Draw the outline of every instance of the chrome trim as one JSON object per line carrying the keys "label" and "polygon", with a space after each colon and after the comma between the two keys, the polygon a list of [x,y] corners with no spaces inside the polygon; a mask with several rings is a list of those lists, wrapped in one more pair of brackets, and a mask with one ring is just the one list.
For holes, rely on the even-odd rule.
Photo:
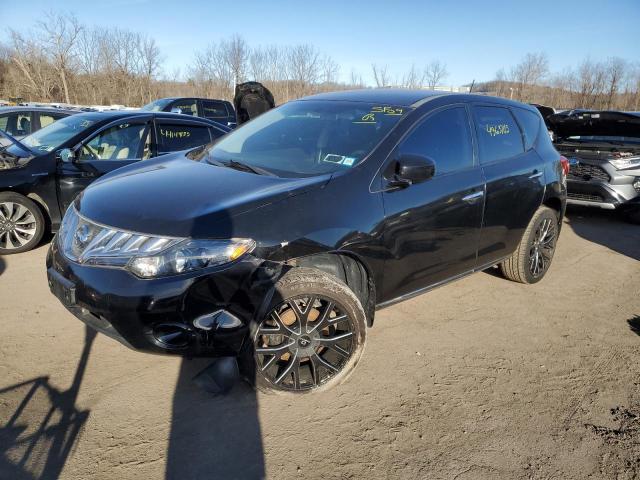
{"label": "chrome trim", "polygon": [[616,205],[612,203],[604,202],[598,202],[568,198],[567,199],[567,204],[595,207],[607,210],[616,210]]}
{"label": "chrome trim", "polygon": [[484,191],[478,191],[476,192],[462,197],[462,201],[469,202],[471,202],[483,196],[484,195]]}
{"label": "chrome trim", "polygon": [[533,174],[528,177],[529,179],[533,179],[541,177],[543,174],[543,172],[538,172]]}

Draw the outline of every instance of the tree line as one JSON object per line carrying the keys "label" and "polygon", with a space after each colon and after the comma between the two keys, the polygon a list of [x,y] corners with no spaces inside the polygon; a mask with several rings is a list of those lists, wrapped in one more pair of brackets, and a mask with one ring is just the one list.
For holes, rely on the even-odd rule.
{"label": "tree line", "polygon": [[544,53],[527,53],[519,63],[508,70],[500,69],[492,81],[479,84],[477,90],[525,102],[548,105],[560,109],[582,108],[587,109],[640,111],[640,64],[635,64],[614,56],[598,62],[589,58],[582,60],[576,67],[569,67],[560,72],[550,71],[548,56]]}
{"label": "tree line", "polygon": [[[448,78],[447,64],[437,59],[423,66],[412,65],[404,74],[392,76],[387,65],[371,64],[372,86],[365,82],[359,72],[352,70],[348,81],[340,81],[341,65],[311,44],[250,46],[240,34],[210,44],[194,53],[193,60],[181,70],[169,72],[162,69],[164,57],[154,38],[127,29],[84,26],[73,15],[50,12],[30,30],[7,29],[7,41],[0,43],[0,98],[40,102],[140,106],[154,99],[167,96],[196,96],[232,99],[235,83],[251,80],[262,82],[271,90],[278,104],[299,97],[319,92],[351,88],[380,87],[435,88]],[[640,110],[640,66],[614,56],[602,61],[586,59],[576,66],[558,73],[550,70],[548,57],[543,53],[527,53],[517,65],[497,72],[493,80],[472,85],[474,92],[483,92],[531,103],[539,103],[560,108],[582,108]]]}

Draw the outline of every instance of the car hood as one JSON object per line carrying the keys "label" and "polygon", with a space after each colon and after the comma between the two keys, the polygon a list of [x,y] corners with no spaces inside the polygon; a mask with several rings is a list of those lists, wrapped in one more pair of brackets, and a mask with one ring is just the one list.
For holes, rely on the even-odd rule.
{"label": "car hood", "polygon": [[640,114],[627,112],[605,111],[585,111],[575,110],[551,115],[545,118],[548,128],[553,131],[556,136],[563,138],[574,136],[611,136],[640,137]]}
{"label": "car hood", "polygon": [[325,185],[332,175],[325,175],[307,178],[284,178],[260,175],[190,160],[181,155],[143,162],[122,168],[102,178],[86,189],[76,202],[76,206],[82,215],[99,223],[125,230],[163,236],[206,238],[219,238],[233,233],[233,217]]}

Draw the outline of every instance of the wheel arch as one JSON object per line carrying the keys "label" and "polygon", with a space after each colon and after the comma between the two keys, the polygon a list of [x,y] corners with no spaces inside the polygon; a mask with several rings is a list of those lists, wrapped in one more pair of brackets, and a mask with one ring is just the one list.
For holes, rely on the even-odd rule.
{"label": "wheel arch", "polygon": [[374,321],[376,300],[376,288],[373,275],[370,269],[363,260],[353,253],[344,251],[335,251],[331,252],[319,253],[303,257],[299,257],[286,262],[292,266],[312,268],[322,271],[339,279],[347,285],[354,293],[360,301],[366,314],[367,326],[371,327]]}

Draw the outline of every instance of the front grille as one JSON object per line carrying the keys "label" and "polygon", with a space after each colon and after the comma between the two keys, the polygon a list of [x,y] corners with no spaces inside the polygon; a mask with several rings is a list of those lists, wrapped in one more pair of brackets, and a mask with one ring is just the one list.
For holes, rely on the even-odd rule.
{"label": "front grille", "polygon": [[607,182],[611,181],[610,177],[605,170],[598,166],[584,163],[579,163],[570,166],[570,170],[567,176],[568,179],[573,180],[587,181],[594,180]]}
{"label": "front grille", "polygon": [[602,202],[604,201],[603,197],[602,197],[598,195],[588,194],[576,193],[568,192],[567,197],[571,199],[588,201],[595,202]]}

